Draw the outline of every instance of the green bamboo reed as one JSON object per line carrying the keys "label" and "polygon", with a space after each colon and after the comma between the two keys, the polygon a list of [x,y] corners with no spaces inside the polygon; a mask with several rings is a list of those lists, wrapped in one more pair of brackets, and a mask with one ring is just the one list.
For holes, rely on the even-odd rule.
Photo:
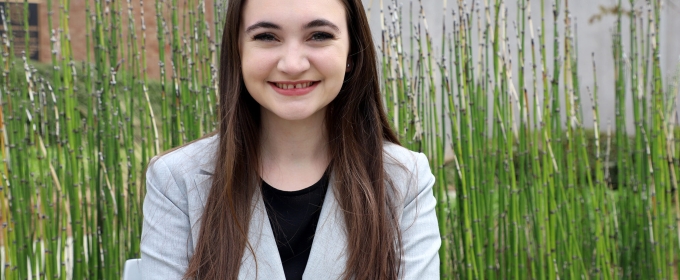
{"label": "green bamboo reed", "polygon": [[[141,138],[142,149],[146,148],[146,138],[143,132],[147,130],[136,131],[134,119],[139,119],[139,127],[146,126],[143,106],[135,102],[146,101],[138,97],[141,93],[146,95],[146,76],[142,74],[141,68],[145,66],[145,61],[141,60],[139,50],[145,51],[144,38],[140,47],[136,31],[133,2],[127,0],[128,22],[127,54],[128,60],[131,64],[130,72],[127,77],[126,98],[127,102],[125,119],[126,125],[124,148],[126,161],[126,177],[120,176],[127,179],[126,187],[119,191],[120,195],[117,200],[119,207],[119,213],[123,213],[129,210],[129,214],[123,215],[119,227],[119,241],[122,252],[116,257],[121,265],[125,259],[133,258],[139,254],[139,245],[135,240],[141,240],[140,217],[142,213],[136,200],[137,194],[142,193],[139,188],[137,172],[132,172],[139,169],[135,154],[137,149],[135,144],[137,137]],[[143,20],[143,8],[140,1],[140,11]],[[131,198],[126,200],[125,196]],[[143,32],[145,28],[141,27]],[[137,117],[136,113],[140,113]]]}
{"label": "green bamboo reed", "polygon": [[[21,184],[28,183],[29,173],[27,166],[18,164],[21,160],[25,160],[28,153],[27,149],[28,135],[23,125],[10,124],[6,128],[9,132],[9,161],[11,165],[7,169],[6,180],[4,188],[9,188],[9,211],[12,218],[8,231],[9,237],[8,244],[16,244],[15,252],[9,252],[11,265],[7,270],[16,270],[15,280],[27,276],[33,259],[27,260],[26,256],[31,254],[33,236],[31,235],[35,226],[30,219],[31,188],[21,188]],[[9,76],[9,87],[6,91],[7,96],[19,97],[28,96],[28,86],[21,79],[18,71],[12,71],[16,69],[24,69],[15,62],[13,45],[9,45],[6,50],[8,51],[5,74]],[[13,120],[26,121],[25,102],[12,102],[8,100],[8,119]],[[12,31],[5,26],[9,41],[13,38]],[[11,22],[12,18],[5,15],[6,22]],[[15,151],[27,151],[22,153]],[[24,14],[26,10],[24,5]]]}
{"label": "green bamboo reed", "polygon": [[[99,73],[105,73],[102,77],[102,82],[108,85],[108,90],[102,93],[100,102],[102,111],[106,116],[103,123],[104,132],[100,139],[105,151],[100,152],[98,170],[97,174],[99,178],[96,188],[96,195],[98,204],[97,219],[98,228],[102,231],[100,236],[103,249],[96,245],[93,251],[97,252],[100,256],[99,266],[94,277],[114,279],[115,270],[106,270],[107,267],[116,267],[117,263],[114,257],[119,252],[116,227],[117,219],[113,218],[120,209],[116,202],[120,194],[115,188],[121,185],[117,185],[119,176],[118,166],[122,159],[119,148],[120,144],[118,140],[121,136],[119,131],[121,122],[121,99],[124,100],[124,93],[118,82],[118,72],[124,61],[120,58],[122,42],[119,37],[121,28],[120,24],[119,7],[120,2],[112,2],[104,4],[104,10],[102,16],[104,24],[103,28],[107,31],[103,36],[109,50],[101,55],[103,60]],[[105,67],[109,69],[101,69]]]}
{"label": "green bamboo reed", "polygon": [[[13,59],[9,55],[13,55],[11,46],[9,39],[12,35],[11,29],[10,31],[5,33],[0,44],[2,47],[2,55],[0,56],[0,60],[2,63],[2,74],[3,82],[2,84],[3,96],[10,91],[9,85],[11,85],[12,80],[10,80],[10,63]],[[11,210],[9,208],[10,193],[8,188],[7,175],[9,171],[6,164],[3,171],[4,171],[2,183],[2,217],[10,217]],[[9,157],[9,149],[7,127],[3,120],[2,154],[5,159]],[[3,235],[3,244],[9,244],[13,241],[14,227],[14,223],[7,223],[6,230]],[[15,259],[16,254],[14,250],[7,250],[4,259],[5,263],[13,263]],[[5,13],[4,6],[0,8],[0,17],[2,20],[4,30],[9,30],[7,27],[8,18]],[[13,268],[10,266],[4,269],[4,276],[9,279],[7,270]],[[3,109],[2,114],[3,118],[9,113]]]}
{"label": "green bamboo reed", "polygon": [[[143,0],[140,0],[140,12],[142,36],[141,51],[142,82],[141,84],[146,104],[140,106],[146,109],[140,109],[140,127],[143,127],[142,131],[146,131],[146,134],[142,133],[141,159],[149,158],[154,155],[158,154],[160,151],[158,127],[156,122],[156,118],[154,112],[149,96],[148,87],[149,81],[147,73],[146,40],[146,29]],[[143,203],[142,194],[145,192],[143,187],[140,183],[130,194],[130,198],[135,200],[131,202],[133,208],[131,212],[131,221],[130,226],[133,230],[130,238],[131,250],[126,255],[126,259],[133,258],[140,255],[140,244],[135,240],[141,240],[141,230],[140,226],[142,222],[139,218],[143,216],[140,207]],[[132,171],[136,170],[134,167]],[[131,181],[136,182],[136,180]]]}
{"label": "green bamboo reed", "polygon": [[[459,197],[463,200],[457,204],[458,208],[463,210],[462,215],[464,222],[460,225],[459,230],[467,232],[458,244],[462,250],[462,254],[455,257],[458,262],[458,266],[469,268],[474,270],[477,267],[472,265],[472,260],[469,255],[472,250],[470,226],[469,204],[467,202],[468,197],[467,195],[468,191],[466,187],[466,175],[464,172],[465,158],[457,158],[456,165],[460,185],[456,185],[457,198]],[[460,101],[464,96],[464,91],[460,90],[466,86],[462,64],[465,60],[459,55],[463,47],[455,42],[461,42],[461,37],[465,35],[465,31],[464,26],[454,23],[454,28],[453,45],[455,45],[454,52],[459,59],[456,60],[452,69],[454,72],[453,77],[457,77],[456,84],[458,88],[458,103],[461,109],[457,112],[464,112],[460,115],[460,119],[455,118],[454,113],[450,114],[451,117],[452,127],[459,127],[457,121],[464,122],[466,104]],[[454,149],[460,150],[463,137],[463,132],[459,130],[452,133],[454,139]],[[474,276],[470,274],[466,275],[460,275],[465,278],[470,279]],[[459,19],[463,12],[459,6],[458,12]],[[449,108],[455,107],[450,98]],[[456,212],[460,210],[455,209]]]}
{"label": "green bamboo reed", "polygon": [[[447,187],[444,169],[444,143],[443,145],[444,114],[437,111],[441,109],[436,106],[427,106],[432,109],[426,117],[430,125],[426,125],[431,129],[426,133],[425,150],[429,151],[432,169],[437,179],[437,183],[435,189],[440,204],[446,204]],[[429,78],[428,96],[426,98],[428,104],[432,104],[437,102],[436,91],[435,76],[434,72],[435,68],[433,59],[434,55],[432,45],[432,39],[430,36],[422,2],[419,0],[420,10],[420,15],[424,25],[427,56],[426,66],[429,71],[426,74]],[[443,217],[439,224],[440,231],[444,236],[449,230],[445,219],[448,208],[444,207],[440,207],[438,213],[438,217]],[[445,243],[441,247],[440,251],[444,256],[448,251],[449,244]],[[441,69],[439,74],[443,77],[446,69]],[[448,275],[446,268],[441,272],[445,275]],[[441,98],[439,102],[441,105],[444,95],[440,94]]]}
{"label": "green bamboo reed", "polygon": [[[526,1],[522,0],[517,2],[517,23],[514,24],[517,35],[516,39],[518,44],[517,48],[518,86],[516,94],[519,110],[519,123],[520,127],[518,133],[518,147],[517,160],[519,167],[516,171],[517,175],[518,192],[528,184],[528,180],[529,174],[527,174],[531,169],[527,157],[529,148],[528,143],[529,130],[527,116],[528,118],[528,101],[526,96],[525,83],[525,43],[526,17],[527,5]],[[530,258],[534,254],[525,237],[520,231],[522,241],[519,245],[527,248],[523,251],[520,260]],[[528,206],[528,197],[524,196],[519,196],[519,208],[524,205]],[[535,266],[526,264],[522,266],[533,266],[531,272],[535,271]],[[520,220],[517,225],[526,224]],[[531,277],[525,273],[524,278]],[[519,24],[519,30],[516,29]]]}
{"label": "green bamboo reed", "polygon": [[[8,129],[16,132],[9,135],[28,135],[24,140],[10,139],[23,152],[6,155],[12,157],[8,170],[17,170],[25,175],[15,176],[21,181],[9,183],[10,188],[15,194],[7,197],[18,201],[3,207],[4,217],[10,216],[19,221],[20,231],[17,236],[12,230],[5,234],[5,244],[24,241],[20,246],[9,247],[7,263],[13,266],[6,271],[18,271],[10,277],[22,278],[30,269],[34,275],[46,275],[66,279],[66,267],[56,265],[58,260],[65,261],[68,249],[72,251],[76,258],[73,269],[68,268],[74,278],[87,274],[95,278],[117,277],[119,270],[107,268],[120,266],[123,259],[138,255],[138,235],[127,231],[141,226],[138,219],[134,222],[124,216],[117,216],[129,205],[134,214],[141,204],[141,196],[136,194],[137,176],[141,171],[137,164],[140,160],[135,153],[136,119],[145,122],[143,117],[134,115],[139,103],[133,98],[131,91],[146,91],[145,85],[139,83],[140,61],[116,46],[124,46],[121,33],[105,31],[122,29],[121,13],[123,4],[114,5],[98,2],[96,6],[93,42],[98,43],[93,54],[96,63],[94,67],[84,66],[86,88],[96,90],[85,117],[76,110],[75,93],[77,81],[75,67],[69,55],[68,29],[54,36],[52,42],[60,41],[62,47],[53,52],[54,63],[52,84],[57,91],[56,99],[51,84],[41,84],[42,80],[33,80],[33,70],[25,63],[22,71],[11,71],[14,59],[4,60],[12,52],[4,49],[3,63],[6,75],[11,81],[6,84],[26,89],[10,99],[19,106],[7,106],[11,111]],[[24,209],[39,209],[43,218],[35,222],[21,222],[34,210],[22,211]],[[69,220],[72,231],[69,235],[74,239],[75,247],[66,247],[66,224]],[[67,22],[68,1],[58,13],[61,27]],[[78,188],[68,187],[69,199],[65,201],[60,194],[60,185],[78,186]],[[117,86],[121,69],[133,74],[124,76],[124,87]],[[135,36],[131,36],[126,49],[137,49]],[[26,168],[20,163],[30,161],[37,157],[39,164]],[[159,152],[157,147],[153,152],[142,151],[145,163],[150,155]],[[56,127],[47,121],[50,114],[56,116]],[[43,134],[56,137],[55,147],[50,147],[51,137],[44,138]],[[90,238],[101,231],[101,243]],[[131,62],[129,69],[119,57],[125,57]],[[148,112],[153,118],[152,107],[147,97]],[[25,74],[28,87],[24,87],[20,78]],[[30,96],[37,96],[29,103],[21,101]],[[97,143],[114,149],[99,150]],[[37,187],[16,189],[26,183]],[[72,210],[63,213],[63,205],[68,205]],[[83,209],[80,217],[73,207]],[[96,183],[90,184],[86,178],[95,178]],[[127,161],[127,165],[117,165],[120,160]],[[89,142],[83,149],[73,148]],[[104,121],[96,121],[95,116],[101,116]],[[134,22],[128,21],[129,26],[134,30]],[[23,126],[27,122],[34,125],[31,133],[31,126]],[[79,137],[77,133],[85,133],[86,138]],[[47,99],[54,100],[55,104],[49,105]],[[102,114],[108,108],[112,114]],[[29,174],[40,174],[33,179]],[[125,202],[126,195],[133,199]],[[114,45],[110,50],[103,46]],[[126,125],[118,125],[125,119]],[[121,250],[128,252],[122,257]],[[88,183],[80,186],[79,181]],[[44,247],[44,254],[38,253]],[[89,203],[97,203],[90,208]]]}
{"label": "green bamboo reed", "polygon": [[[167,96],[169,90],[166,81],[166,69],[165,65],[166,61],[165,54],[165,47],[158,47],[159,61],[160,76],[161,94],[161,118],[160,127],[167,127],[171,119],[169,110],[170,100]],[[165,37],[166,23],[162,13],[162,9],[163,5],[161,0],[155,0],[156,15],[157,29],[157,38],[159,46],[165,46]],[[162,139],[171,139],[170,135],[171,131],[170,129],[162,129]],[[172,141],[163,141],[162,150],[166,150],[171,148]]]}
{"label": "green bamboo reed", "polygon": [[[8,92],[9,79],[8,75],[9,69],[9,60],[7,59],[9,56],[9,41],[7,41],[7,35],[5,35],[0,42],[0,64],[2,68],[2,86],[0,94],[4,94],[4,92]],[[3,217],[9,217],[8,205],[9,199],[6,182],[6,176],[3,176],[0,192],[0,214]],[[0,139],[0,150],[3,158],[7,158],[8,154],[7,135],[4,122],[3,120],[2,126],[3,130]],[[0,19],[2,19],[4,30],[7,30],[7,21],[5,15],[4,8],[0,6]],[[13,250],[7,250],[2,261],[5,263],[9,263],[12,255],[14,254]],[[3,244],[9,244],[10,238],[5,230],[2,240]],[[4,116],[5,114],[2,108],[0,108],[0,116],[4,121]],[[3,276],[8,280],[7,269],[3,269]],[[3,168],[3,174],[7,174],[8,172],[6,165]],[[12,225],[10,224],[5,228],[11,229]]]}
{"label": "green bamboo reed", "polygon": [[[441,80],[440,85],[440,97],[438,102],[441,104],[441,129],[438,133],[437,137],[439,138],[440,142],[436,148],[438,156],[440,172],[436,178],[439,182],[438,195],[440,205],[445,205],[444,207],[440,207],[438,217],[441,217],[439,221],[440,232],[443,238],[442,245],[440,251],[440,258],[445,263],[451,262],[454,255],[452,251],[454,247],[451,241],[452,237],[450,235],[453,229],[451,225],[451,199],[444,163],[444,159],[447,145],[445,142],[450,141],[450,136],[446,131],[446,122],[449,118],[451,109],[447,113],[446,102],[451,101],[452,86],[450,83],[450,73],[448,68],[451,67],[446,60],[447,43],[446,36],[442,36],[441,47],[441,62],[438,62],[439,66]],[[452,268],[448,266],[441,267],[441,276],[446,277],[452,274]],[[446,22],[447,6],[446,1],[443,1],[443,11],[442,16],[443,22]],[[447,34],[446,24],[442,24],[442,34]],[[450,53],[452,48],[448,48]]]}
{"label": "green bamboo reed", "polygon": [[[62,130],[63,118],[60,118],[61,113],[60,106],[61,104],[56,97],[53,89],[61,90],[61,83],[60,70],[55,43],[58,37],[53,30],[50,42],[51,48],[51,59],[53,67],[51,73],[52,86],[47,85],[52,103],[53,114],[46,114],[55,116],[55,120],[52,124],[55,138],[52,144],[58,148],[49,159],[58,167],[55,176],[60,185],[64,186],[65,181],[61,181],[65,176],[65,170],[63,167],[65,160],[65,156],[61,147],[62,139],[63,135]],[[57,206],[57,214],[55,218],[57,235],[59,246],[58,257],[61,261],[61,266],[55,274],[59,275],[61,279],[66,279],[67,275],[64,261],[67,255],[67,235],[66,226],[68,223],[70,208],[67,203],[66,191],[57,184],[58,190],[56,197],[61,202]],[[51,12],[52,0],[47,0],[47,6]],[[49,17],[49,29],[52,30],[52,17]],[[58,256],[56,250],[52,256]]]}
{"label": "green bamboo reed", "polygon": [[[626,139],[625,132],[619,133],[618,130],[625,127],[623,120],[625,109],[625,94],[624,90],[625,82],[624,77],[622,45],[620,41],[621,27],[621,14],[617,14],[617,24],[616,31],[613,42],[615,64],[616,90],[616,122],[617,132],[616,141],[618,149],[617,154],[619,156],[617,164],[618,172],[617,182],[621,186],[625,179],[626,173],[624,162],[628,157],[620,155],[625,155],[627,150],[625,142]],[[633,252],[631,248],[623,247],[625,254],[627,254],[626,258],[622,260],[623,267],[632,268],[634,267],[629,263]],[[642,142],[642,131],[636,129],[636,146],[641,148]],[[624,228],[629,224],[622,218]],[[622,234],[627,234],[633,231],[624,230]],[[640,165],[643,161],[636,159],[635,161]],[[632,238],[629,236],[624,236],[624,239]],[[642,178],[639,173],[637,178]],[[638,186],[631,186],[635,189]],[[628,198],[626,194],[624,198]],[[623,273],[631,273],[629,271]],[[619,5],[622,3],[619,0]]]}
{"label": "green bamboo reed", "polygon": [[[548,279],[546,268],[546,260],[548,260],[547,247],[547,243],[545,231],[546,227],[545,222],[545,209],[543,206],[545,203],[545,197],[541,182],[539,181],[534,183],[534,188],[529,192],[531,209],[535,214],[531,222],[537,225],[533,227],[534,255],[537,263],[531,267],[538,279]],[[530,134],[528,140],[535,144],[530,146],[530,154],[529,158],[531,163],[530,178],[540,178],[539,150],[536,143],[540,143],[541,136],[540,131],[538,99],[536,47],[536,41],[534,37],[534,29],[531,14],[531,1],[527,1],[526,6],[527,20],[529,25],[531,53],[531,77],[533,81],[531,91],[533,94],[532,114],[531,125],[529,125]]]}

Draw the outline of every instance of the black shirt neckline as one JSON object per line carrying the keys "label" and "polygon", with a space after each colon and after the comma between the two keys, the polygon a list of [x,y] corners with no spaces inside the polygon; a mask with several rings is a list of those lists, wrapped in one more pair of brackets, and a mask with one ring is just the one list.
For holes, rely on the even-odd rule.
{"label": "black shirt neckline", "polygon": [[291,191],[287,191],[278,189],[268,184],[266,181],[262,180],[262,187],[278,196],[295,196],[305,194],[313,191],[319,188],[323,180],[324,180],[325,174],[318,181],[310,186],[307,187],[299,190]]}
{"label": "black shirt neckline", "polygon": [[263,179],[260,179],[262,183],[262,188],[269,192],[272,192],[277,195],[288,196],[293,196],[305,194],[314,191],[323,185],[328,185],[330,165],[324,172],[321,178],[316,182],[310,186],[304,188],[299,190],[291,191],[287,191],[278,189],[272,186]]}
{"label": "black shirt neckline", "polygon": [[274,188],[263,180],[261,180],[261,190],[267,214],[274,236],[286,279],[291,280],[301,280],[307,264],[320,216],[321,209],[323,205],[329,184],[329,173],[327,169],[323,176],[314,184],[306,188],[294,191],[285,191]]}

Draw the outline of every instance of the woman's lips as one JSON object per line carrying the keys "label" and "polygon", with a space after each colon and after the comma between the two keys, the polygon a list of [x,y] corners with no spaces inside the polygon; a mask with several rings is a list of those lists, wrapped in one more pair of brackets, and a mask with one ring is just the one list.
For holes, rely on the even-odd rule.
{"label": "woman's lips", "polygon": [[300,96],[308,93],[312,91],[318,85],[319,81],[298,81],[294,82],[269,82],[270,85],[277,93],[288,96]]}

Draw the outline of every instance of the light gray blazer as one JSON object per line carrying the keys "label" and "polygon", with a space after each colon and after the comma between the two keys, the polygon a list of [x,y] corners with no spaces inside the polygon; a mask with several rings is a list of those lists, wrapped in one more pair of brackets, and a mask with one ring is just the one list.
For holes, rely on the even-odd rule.
{"label": "light gray blazer", "polygon": [[[198,141],[155,159],[147,171],[147,192],[143,207],[144,217],[141,244],[141,267],[144,279],[180,279],[188,266],[188,260],[192,256],[200,228],[200,221],[211,185],[211,175],[214,171],[214,156],[217,150],[218,136],[212,136]],[[386,144],[384,148],[385,156],[385,167],[399,193],[394,196],[398,204],[403,206],[399,217],[403,242],[402,277],[406,279],[439,279],[439,264],[438,252],[441,242],[435,211],[436,202],[432,189],[434,179],[425,156],[393,144]],[[321,211],[319,221],[303,279],[338,279],[345,270],[347,241],[344,222],[331,181]],[[245,250],[238,279],[249,279],[284,280],[285,276],[276,243],[259,191],[254,199],[254,205],[248,238],[253,247],[257,261],[249,250]],[[407,169],[400,168],[399,164]]]}

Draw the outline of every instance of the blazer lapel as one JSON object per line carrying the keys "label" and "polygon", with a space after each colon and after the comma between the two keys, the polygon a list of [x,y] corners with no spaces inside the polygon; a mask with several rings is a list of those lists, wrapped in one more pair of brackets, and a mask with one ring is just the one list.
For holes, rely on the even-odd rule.
{"label": "blazer lapel", "polygon": [[[260,191],[256,191],[252,203],[253,207],[251,219],[249,223],[248,241],[253,251],[246,245],[239,274],[238,279],[250,279],[285,280],[285,276],[281,260],[271,226],[266,211]],[[212,171],[208,170],[201,170],[194,178],[195,188],[188,191],[187,196],[190,202],[190,217],[192,232],[192,238],[193,244],[197,244],[200,227],[200,220],[210,191]]]}
{"label": "blazer lapel", "polygon": [[211,174],[204,170],[200,170],[200,172],[195,175],[193,179],[194,183],[194,188],[187,189],[187,194],[189,217],[191,229],[192,243],[191,250],[192,248],[192,255],[198,240],[200,229],[200,223],[207,199],[211,186]]}
{"label": "blazer lapel", "polygon": [[321,279],[340,279],[345,270],[347,258],[346,256],[347,242],[346,231],[342,214],[339,204],[337,203],[333,185],[334,179],[331,175],[328,188],[321,211],[315,235],[306,268],[304,273],[302,279],[306,280]]}
{"label": "blazer lapel", "polygon": [[256,256],[254,257],[247,245],[242,260],[242,264],[239,273],[239,279],[260,279],[285,280],[285,275],[275,239],[267,214],[262,197],[260,192],[256,192],[253,201],[254,206],[249,226],[248,239]]}

